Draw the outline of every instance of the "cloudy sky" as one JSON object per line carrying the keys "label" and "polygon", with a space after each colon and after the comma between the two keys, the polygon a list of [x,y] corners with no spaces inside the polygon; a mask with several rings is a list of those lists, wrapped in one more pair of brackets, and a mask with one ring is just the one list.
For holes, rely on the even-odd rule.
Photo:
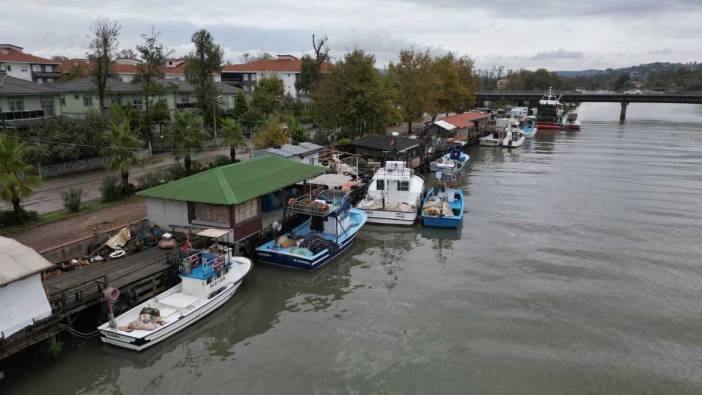
{"label": "cloudy sky", "polygon": [[22,46],[26,51],[42,56],[64,55],[72,57],[84,57],[87,51],[89,27],[97,17],[108,17],[122,24],[120,43],[122,48],[133,48],[140,42],[140,34],[149,31],[152,25],[161,32],[163,41],[179,56],[190,51],[189,39],[193,32],[202,27],[209,29],[225,51],[225,58],[237,64],[244,52],[290,53],[298,55],[311,51],[311,33],[327,35],[332,57],[340,57],[345,51],[360,48],[374,53],[380,66],[394,59],[401,48],[427,48],[438,53],[448,50],[473,57],[482,69],[496,64],[514,68],[547,68],[553,70],[574,70],[625,66],[656,61],[675,61],[684,62],[702,60],[702,0],[412,0],[332,0],[315,2],[308,0],[264,0],[248,1],[226,0],[99,0],[2,0],[3,17],[0,26],[0,41]]}

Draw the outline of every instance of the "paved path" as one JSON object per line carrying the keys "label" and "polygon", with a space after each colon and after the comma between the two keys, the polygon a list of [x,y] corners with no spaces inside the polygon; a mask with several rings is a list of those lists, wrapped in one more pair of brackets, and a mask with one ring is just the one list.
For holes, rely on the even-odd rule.
{"label": "paved path", "polygon": [[41,251],[95,234],[96,231],[111,229],[144,219],[147,215],[145,200],[133,200],[92,212],[78,215],[65,219],[33,227],[6,235],[36,250]]}
{"label": "paved path", "polygon": [[[63,209],[62,193],[72,188],[81,188],[83,192],[83,202],[101,198],[100,187],[101,181],[104,176],[114,172],[99,170],[45,179],[40,187],[27,199],[22,202],[22,206],[26,209],[35,211],[41,214]],[[176,162],[171,154],[158,154],[148,159],[144,166],[132,169],[130,173],[130,181],[134,182],[141,175],[171,166]],[[202,162],[208,162],[212,160],[218,155],[229,155],[229,148],[224,148],[217,150],[213,150],[193,155],[193,159]],[[0,202],[0,210],[8,209],[9,205],[4,202]],[[241,153],[242,159],[249,155]]]}

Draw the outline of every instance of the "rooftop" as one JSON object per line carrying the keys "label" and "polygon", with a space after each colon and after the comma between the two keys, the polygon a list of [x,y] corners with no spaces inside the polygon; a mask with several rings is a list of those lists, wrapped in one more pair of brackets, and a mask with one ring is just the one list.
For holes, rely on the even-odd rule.
{"label": "rooftop", "polygon": [[52,264],[33,249],[22,244],[13,239],[0,236],[0,262],[3,262],[0,266],[0,287],[10,283],[24,278],[52,267]]}
{"label": "rooftop", "polygon": [[264,151],[263,152],[272,154],[287,158],[293,157],[293,156],[309,154],[322,150],[324,147],[313,143],[307,142],[302,142],[298,144],[285,144],[277,148],[269,148]]}
{"label": "rooftop", "polygon": [[[242,64],[226,65],[222,67],[222,72],[301,72],[301,60],[291,55],[279,55],[278,59],[252,61],[252,62]],[[326,62],[321,66],[324,70],[328,69],[332,64]]]}
{"label": "rooftop", "polygon": [[138,195],[162,199],[224,205],[239,204],[315,176],[325,173],[327,168],[305,164],[275,156],[265,156],[260,158],[233,164],[218,167],[178,180],[139,192]]}
{"label": "rooftop", "polygon": [[0,96],[11,95],[15,95],[52,94],[59,94],[60,90],[56,89],[53,85],[40,84],[14,77],[8,76],[4,73],[0,73]]}
{"label": "rooftop", "polygon": [[59,62],[43,58],[17,51],[10,50],[6,51],[0,52],[0,62],[14,62],[19,63],[42,64],[54,64],[58,65]]}
{"label": "rooftop", "polygon": [[[84,77],[73,81],[61,82],[53,84],[57,89],[63,92],[90,92],[95,91],[95,84],[90,77]],[[141,87],[138,83],[128,83],[116,78],[110,78],[108,81],[108,91],[111,93],[138,93],[142,92]],[[195,91],[194,87],[185,81],[163,79],[158,82],[167,89],[174,90],[178,92],[191,93]],[[233,86],[225,83],[215,82],[219,92],[232,94],[237,92],[239,88]]]}
{"label": "rooftop", "polygon": [[452,115],[444,118],[442,120],[435,122],[438,125],[443,127],[442,123],[447,123],[454,126],[456,128],[464,128],[473,126],[473,122],[477,120],[489,118],[489,114],[484,112],[473,111],[469,111],[461,114]]}
{"label": "rooftop", "polygon": [[[400,136],[378,135],[371,135],[351,142],[349,145],[383,151],[391,151],[395,149],[399,152],[420,145],[421,141],[418,140]],[[393,147],[393,138],[396,139],[396,147]]]}

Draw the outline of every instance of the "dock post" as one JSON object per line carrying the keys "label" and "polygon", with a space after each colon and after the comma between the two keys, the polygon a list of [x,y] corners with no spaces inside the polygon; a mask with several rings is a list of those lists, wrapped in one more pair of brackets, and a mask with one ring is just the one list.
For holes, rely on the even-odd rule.
{"label": "dock post", "polygon": [[621,104],[620,121],[622,122],[626,120],[626,113],[627,107],[629,103],[624,101],[620,103]]}

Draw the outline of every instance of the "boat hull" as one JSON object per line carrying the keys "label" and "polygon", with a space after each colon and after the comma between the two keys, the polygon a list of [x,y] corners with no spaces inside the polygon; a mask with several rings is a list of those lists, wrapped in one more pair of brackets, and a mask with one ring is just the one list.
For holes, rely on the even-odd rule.
{"label": "boat hull", "polygon": [[356,232],[341,243],[336,253],[332,254],[327,250],[320,256],[316,256],[311,259],[301,256],[274,251],[264,251],[257,249],[255,255],[257,261],[282,266],[309,271],[315,270],[320,268],[346,251],[351,245],[359,232]]}
{"label": "boat hull", "polygon": [[440,217],[426,216],[422,216],[422,221],[423,225],[428,227],[445,228],[459,228],[462,222],[462,217]]}
{"label": "boat hull", "polygon": [[203,318],[231,299],[243,281],[243,278],[231,285],[210,300],[201,308],[183,317],[172,324],[157,330],[147,336],[139,338],[117,333],[107,330],[100,330],[102,335],[101,340],[105,343],[124,348],[136,351],[141,351],[157,344],[176,334],[197,321]]}
{"label": "boat hull", "polygon": [[484,146],[497,147],[501,145],[501,141],[498,139],[487,139],[481,138],[479,141],[481,146]]}
{"label": "boat hull", "polygon": [[561,128],[561,124],[557,122],[537,122],[536,125],[538,129],[543,130],[560,130]]}
{"label": "boat hull", "polygon": [[367,223],[378,224],[411,226],[416,222],[417,212],[402,212],[379,210],[362,210],[368,215]]}

